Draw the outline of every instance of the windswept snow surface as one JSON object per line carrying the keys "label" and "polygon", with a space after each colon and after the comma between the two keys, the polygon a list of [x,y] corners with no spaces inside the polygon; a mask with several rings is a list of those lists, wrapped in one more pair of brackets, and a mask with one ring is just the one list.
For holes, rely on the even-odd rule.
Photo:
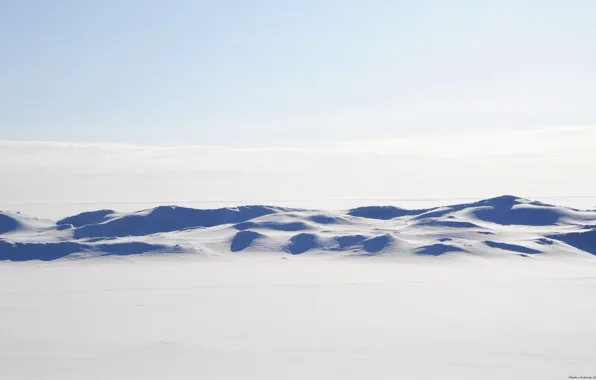
{"label": "windswept snow surface", "polygon": [[505,196],[472,203],[421,210],[406,210],[390,207],[367,207],[335,212],[257,206],[208,210],[162,207],[130,214],[103,209],[52,222],[5,211],[0,216],[0,379],[288,379],[559,379],[596,375],[596,301],[596,212],[557,207],[510,196]]}
{"label": "windswept snow surface", "polygon": [[596,370],[596,301],[596,259],[582,257],[572,260],[545,256],[533,260],[511,255],[491,258],[457,256],[395,258],[389,257],[274,256],[266,255],[210,256],[175,254],[165,255],[103,257],[86,260],[61,260],[47,263],[29,262],[0,264],[0,378],[14,380],[151,379],[433,379],[567,379],[571,376],[592,376]]}
{"label": "windswept snow surface", "polygon": [[91,211],[65,218],[56,222],[31,218],[16,213],[0,212],[0,260],[22,261],[33,260],[49,260],[78,256],[125,255],[155,252],[162,253],[199,253],[211,255],[265,253],[280,255],[327,254],[338,256],[365,255],[408,256],[415,255],[478,255],[486,257],[508,255],[534,255],[593,256],[596,252],[596,212],[554,206],[512,196],[503,196],[476,202],[428,209],[408,210],[391,206],[371,206],[342,211],[331,211],[296,209],[267,206],[247,206],[204,210],[173,206],[163,206],[131,213],[121,213],[111,210]]}

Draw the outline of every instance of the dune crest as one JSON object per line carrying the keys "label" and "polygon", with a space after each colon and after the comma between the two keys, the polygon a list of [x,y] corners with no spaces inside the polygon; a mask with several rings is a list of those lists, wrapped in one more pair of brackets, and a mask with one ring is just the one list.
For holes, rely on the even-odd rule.
{"label": "dune crest", "polygon": [[174,206],[165,206],[129,213],[118,213],[112,210],[100,210],[81,213],[55,222],[32,218],[16,213],[0,212],[0,260],[53,260],[68,257],[107,255],[126,255],[146,253],[191,253],[234,254],[245,251],[284,255],[319,254],[375,256],[414,256],[477,255],[489,257],[508,255],[531,257],[553,254],[564,254],[572,256],[596,256],[596,211],[561,207],[508,195],[470,203],[451,205],[426,209],[409,210],[393,206],[365,206],[343,211],[305,210],[259,205],[212,209],[196,209]]}

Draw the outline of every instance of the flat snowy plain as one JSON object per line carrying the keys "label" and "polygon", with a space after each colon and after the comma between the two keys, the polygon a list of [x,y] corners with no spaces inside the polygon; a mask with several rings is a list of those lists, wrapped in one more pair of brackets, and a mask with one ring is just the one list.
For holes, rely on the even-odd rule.
{"label": "flat snowy plain", "polygon": [[99,212],[56,223],[3,212],[0,253],[0,336],[0,379],[432,379],[567,379],[573,376],[596,376],[596,258],[594,254],[594,212],[552,206],[513,197],[500,197],[473,203],[426,210],[405,211],[397,208],[360,208],[341,213],[257,207],[248,213],[268,213],[246,219],[241,208],[208,214],[176,208],[161,208],[126,214]]}

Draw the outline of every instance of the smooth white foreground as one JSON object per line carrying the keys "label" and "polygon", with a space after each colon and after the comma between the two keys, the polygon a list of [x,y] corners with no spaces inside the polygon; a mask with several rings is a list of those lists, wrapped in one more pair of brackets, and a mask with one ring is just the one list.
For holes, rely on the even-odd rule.
{"label": "smooth white foreground", "polygon": [[0,379],[20,380],[117,379],[276,379],[563,379],[596,376],[596,211],[555,206],[510,195],[475,202],[411,210],[390,206],[359,207],[348,210],[308,210],[259,205],[202,210],[165,205],[137,212],[91,211],[54,221],[35,218],[16,212],[0,212]]}
{"label": "smooth white foreground", "polygon": [[114,256],[75,260],[0,262],[0,378],[13,380],[52,379],[60,380],[77,379],[406,379],[567,379],[571,376],[596,376],[596,260],[591,256],[539,255],[529,258],[516,255],[489,257],[462,255],[394,257],[390,256],[277,255],[263,254],[213,256],[187,254]]}

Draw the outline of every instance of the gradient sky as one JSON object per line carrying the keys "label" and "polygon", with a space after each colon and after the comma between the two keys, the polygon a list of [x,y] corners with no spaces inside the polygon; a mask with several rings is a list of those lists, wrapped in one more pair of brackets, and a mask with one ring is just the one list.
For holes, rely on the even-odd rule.
{"label": "gradient sky", "polygon": [[512,128],[535,128],[596,124],[596,3],[592,0],[413,1],[385,0],[286,0],[179,0],[175,1],[135,0],[80,1],[76,0],[2,0],[0,4],[0,140],[34,140],[247,146],[287,146],[300,143],[392,138],[423,133]]}

